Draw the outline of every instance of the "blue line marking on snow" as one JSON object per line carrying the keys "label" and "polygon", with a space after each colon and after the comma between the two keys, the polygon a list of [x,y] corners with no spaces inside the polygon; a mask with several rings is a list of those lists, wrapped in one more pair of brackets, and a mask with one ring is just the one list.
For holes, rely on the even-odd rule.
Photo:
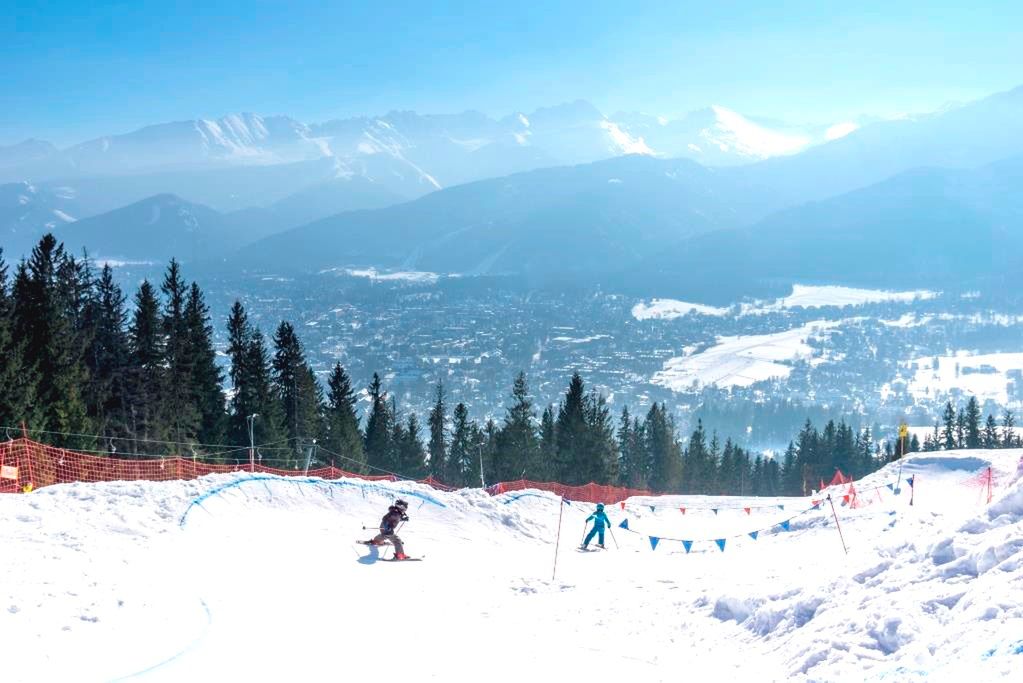
{"label": "blue line marking on snow", "polygon": [[414,497],[443,508],[447,507],[444,503],[430,496],[416,491],[399,488],[388,488],[369,482],[342,480],[326,480],[313,477],[302,478],[294,477],[282,477],[271,475],[251,475],[214,488],[199,496],[191,501],[179,520],[179,526],[184,527],[189,514],[194,507],[202,507],[202,503],[211,498],[218,496],[228,490],[253,482],[262,482],[269,489],[268,482],[302,485],[324,486],[331,487],[348,487],[379,492],[391,495],[398,493],[408,497]]}
{"label": "blue line marking on snow", "polygon": [[508,498],[501,501],[505,505],[525,497],[535,497],[547,499],[554,494],[543,494],[527,492],[528,493],[510,494],[504,494],[508,496]]}
{"label": "blue line marking on snow", "polygon": [[200,602],[205,612],[206,618],[206,622],[201,633],[195,639],[179,652],[159,662],[144,669],[110,680],[114,683],[139,677],[152,672],[174,661],[188,653],[206,638],[212,622],[212,615],[207,603],[200,598]]}

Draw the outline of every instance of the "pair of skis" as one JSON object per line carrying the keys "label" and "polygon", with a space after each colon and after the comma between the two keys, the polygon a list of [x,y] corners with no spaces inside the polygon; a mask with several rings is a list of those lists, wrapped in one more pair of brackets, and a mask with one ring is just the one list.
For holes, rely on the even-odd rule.
{"label": "pair of skis", "polygon": [[[422,561],[425,556],[419,557],[407,557],[403,559],[398,559],[393,557],[389,558],[381,558],[377,561],[386,562],[395,562],[418,561]],[[377,544],[370,541],[356,540],[356,543],[373,547],[388,546],[393,545],[388,542]]]}

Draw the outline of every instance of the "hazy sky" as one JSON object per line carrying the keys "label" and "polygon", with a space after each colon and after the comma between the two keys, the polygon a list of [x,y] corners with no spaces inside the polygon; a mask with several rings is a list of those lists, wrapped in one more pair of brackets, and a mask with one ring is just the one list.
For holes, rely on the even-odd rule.
{"label": "hazy sky", "polygon": [[747,114],[804,122],[833,122],[859,115],[931,110],[947,102],[973,99],[1023,84],[1023,2],[862,1],[824,10],[828,2],[742,0],[734,2],[550,1],[540,3],[293,0],[289,3],[192,1],[18,0],[0,16],[0,145],[35,136],[66,144],[151,123],[248,111],[288,114],[305,121],[406,109],[435,113],[477,109],[496,116],[582,98],[610,113],[624,108],[671,116],[716,102]]}

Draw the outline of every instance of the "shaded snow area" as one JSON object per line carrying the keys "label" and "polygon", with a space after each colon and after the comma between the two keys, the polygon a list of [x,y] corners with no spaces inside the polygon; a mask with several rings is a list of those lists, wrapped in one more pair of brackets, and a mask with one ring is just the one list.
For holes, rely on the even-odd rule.
{"label": "shaded snow area", "polygon": [[955,389],[977,397],[982,402],[992,400],[1004,405],[1016,404],[1014,397],[1019,390],[1012,386],[1023,382],[1023,353],[1015,352],[983,354],[960,351],[955,355],[916,359],[902,364],[911,371],[907,390],[919,400],[933,399],[947,394]]}
{"label": "shaded snow area", "polygon": [[[0,645],[4,650],[3,681],[320,681],[392,679],[426,681],[606,680],[611,681],[1012,681],[1023,669],[1023,482],[1014,479],[1021,451],[965,451],[909,458],[899,479],[897,464],[856,483],[859,505],[836,505],[849,555],[845,555],[827,501],[814,510],[811,500],[678,497],[635,498],[608,510],[616,531],[607,551],[576,551],[591,504],[565,505],[556,579],[551,578],[561,504],[553,494],[525,491],[492,498],[477,490],[441,494],[421,485],[220,475],[189,482],[73,484],[0,497]],[[383,563],[392,551],[357,545],[397,494],[410,501],[410,521],[400,530],[410,556],[426,555],[424,562]],[[995,472],[994,503],[986,505],[986,491],[963,483],[991,464]],[[713,539],[730,536],[723,553]],[[678,539],[693,540],[689,554]],[[650,535],[663,539],[652,551]]]}
{"label": "shaded snow area", "polygon": [[788,377],[792,369],[791,363],[800,359],[813,360],[814,350],[807,340],[827,334],[827,330],[840,325],[840,321],[817,321],[782,332],[760,335],[718,337],[716,344],[702,351],[668,359],[661,370],[653,375],[650,382],[678,392],[706,386],[731,387],[747,387],[764,380]]}

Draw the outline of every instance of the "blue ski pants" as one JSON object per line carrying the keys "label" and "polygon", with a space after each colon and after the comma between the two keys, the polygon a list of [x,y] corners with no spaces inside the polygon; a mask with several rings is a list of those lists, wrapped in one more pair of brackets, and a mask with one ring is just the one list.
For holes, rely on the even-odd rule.
{"label": "blue ski pants", "polygon": [[598,544],[603,545],[604,543],[605,529],[603,526],[599,527],[599,528],[595,526],[588,534],[585,538],[583,545],[585,546],[589,544],[595,535],[599,536],[598,537]]}

